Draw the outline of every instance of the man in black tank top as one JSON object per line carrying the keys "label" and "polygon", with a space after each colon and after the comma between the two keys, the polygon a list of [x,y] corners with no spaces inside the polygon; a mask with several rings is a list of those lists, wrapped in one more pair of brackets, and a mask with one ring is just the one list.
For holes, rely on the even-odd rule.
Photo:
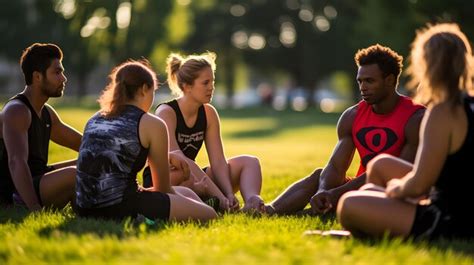
{"label": "man in black tank top", "polygon": [[15,202],[26,205],[31,211],[38,210],[43,206],[63,207],[73,198],[75,181],[75,161],[68,161],[48,166],[48,148],[50,139],[56,143],[74,150],[78,151],[82,137],[80,133],[63,122],[53,108],[46,103],[49,98],[62,96],[66,79],[61,61],[63,56],[60,48],[53,44],[42,44],[36,43],[24,50],[20,61],[26,84],[25,89],[7,102],[3,108],[0,117],[0,204],[11,204]]}

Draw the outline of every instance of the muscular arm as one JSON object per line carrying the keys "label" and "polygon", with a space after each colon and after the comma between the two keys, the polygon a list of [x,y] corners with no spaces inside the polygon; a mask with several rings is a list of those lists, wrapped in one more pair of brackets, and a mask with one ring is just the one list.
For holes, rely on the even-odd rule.
{"label": "muscular arm", "polygon": [[28,164],[28,131],[31,121],[31,114],[26,106],[18,102],[12,101],[5,107],[2,114],[3,126],[2,131],[5,144],[8,155],[8,164],[12,179],[16,189],[27,206],[31,210],[37,210],[41,208],[33,186],[32,178]]}
{"label": "muscular arm", "polygon": [[51,140],[59,145],[64,146],[73,150],[78,151],[81,143],[82,134],[75,129],[70,126],[66,124],[62,121],[57,113],[52,107],[45,103],[45,108],[47,108],[50,114],[52,123],[51,128]]}
{"label": "muscular arm", "polygon": [[356,112],[356,106],[355,106],[348,109],[342,114],[337,126],[338,141],[328,163],[323,170],[320,177],[319,191],[329,190],[339,186],[344,183],[347,169],[348,169],[352,161],[355,149],[355,146],[352,139],[352,126]]}
{"label": "muscular arm", "polygon": [[400,154],[400,158],[404,160],[409,162],[413,162],[415,158],[419,142],[420,125],[423,118],[424,112],[425,114],[425,109],[419,109],[412,115],[405,126],[405,143]]}
{"label": "muscular arm", "polygon": [[356,112],[356,105],[347,110],[342,114],[337,126],[338,136],[338,142],[328,163],[321,173],[319,188],[316,194],[310,200],[311,207],[314,213],[324,213],[334,208],[337,204],[339,197],[348,189],[355,189],[363,185],[364,180],[360,179],[349,184],[343,185],[346,177],[346,172],[352,161],[355,149],[355,146],[352,139],[352,127]]}

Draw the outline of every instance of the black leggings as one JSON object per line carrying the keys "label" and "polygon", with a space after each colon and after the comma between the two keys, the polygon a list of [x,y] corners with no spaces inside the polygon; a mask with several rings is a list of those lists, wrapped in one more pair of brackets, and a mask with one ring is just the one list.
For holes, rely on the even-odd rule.
{"label": "black leggings", "polygon": [[165,221],[169,220],[170,210],[170,199],[168,194],[160,192],[140,191],[132,192],[127,195],[125,195],[123,201],[115,205],[99,208],[82,208],[78,206],[74,206],[74,210],[78,216],[119,220],[129,217],[135,218],[139,214],[143,215],[148,218],[154,220],[159,219]]}

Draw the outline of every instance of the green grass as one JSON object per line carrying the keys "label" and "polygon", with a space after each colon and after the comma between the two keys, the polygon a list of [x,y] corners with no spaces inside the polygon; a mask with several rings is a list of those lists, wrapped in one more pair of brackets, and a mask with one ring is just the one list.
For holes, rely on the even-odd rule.
{"label": "green grass", "polygon": [[[160,264],[164,263],[247,264],[278,264],[282,263],[301,264],[474,264],[474,242],[451,241],[425,242],[403,242],[399,240],[384,240],[372,241],[352,239],[344,240],[316,237],[303,237],[302,233],[308,229],[341,229],[334,217],[270,217],[255,218],[239,214],[226,215],[203,226],[195,223],[181,224],[159,224],[150,227],[144,224],[137,226],[128,221],[119,223],[80,218],[76,218],[70,207],[60,211],[46,211],[32,215],[21,209],[0,209],[0,264],[37,263],[115,263]],[[338,115],[325,115],[315,111],[299,113],[289,112],[275,112],[265,109],[221,112],[223,138],[227,157],[242,154],[251,154],[259,157],[262,165],[264,180],[262,195],[266,201],[270,201],[290,183],[308,174],[316,167],[324,166],[336,142],[335,126]],[[63,120],[82,131],[86,120],[94,113],[93,109],[59,108],[59,112]],[[50,163],[75,158],[77,154],[52,144],[50,148]],[[200,165],[206,166],[205,152],[201,152],[197,160]],[[357,169],[357,156],[348,173],[353,176]]]}

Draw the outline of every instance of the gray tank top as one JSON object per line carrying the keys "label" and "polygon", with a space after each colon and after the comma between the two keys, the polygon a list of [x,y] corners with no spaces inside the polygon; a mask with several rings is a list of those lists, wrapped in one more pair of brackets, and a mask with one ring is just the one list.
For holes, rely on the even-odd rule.
{"label": "gray tank top", "polygon": [[81,144],[77,166],[76,193],[76,202],[79,207],[86,208],[100,208],[117,204],[122,201],[126,193],[137,191],[136,174],[144,167],[148,153],[148,149],[144,148],[141,144],[138,131],[140,119],[145,112],[137,107],[128,104],[119,116],[111,118],[106,118],[97,112],[88,122],[85,129]]}

